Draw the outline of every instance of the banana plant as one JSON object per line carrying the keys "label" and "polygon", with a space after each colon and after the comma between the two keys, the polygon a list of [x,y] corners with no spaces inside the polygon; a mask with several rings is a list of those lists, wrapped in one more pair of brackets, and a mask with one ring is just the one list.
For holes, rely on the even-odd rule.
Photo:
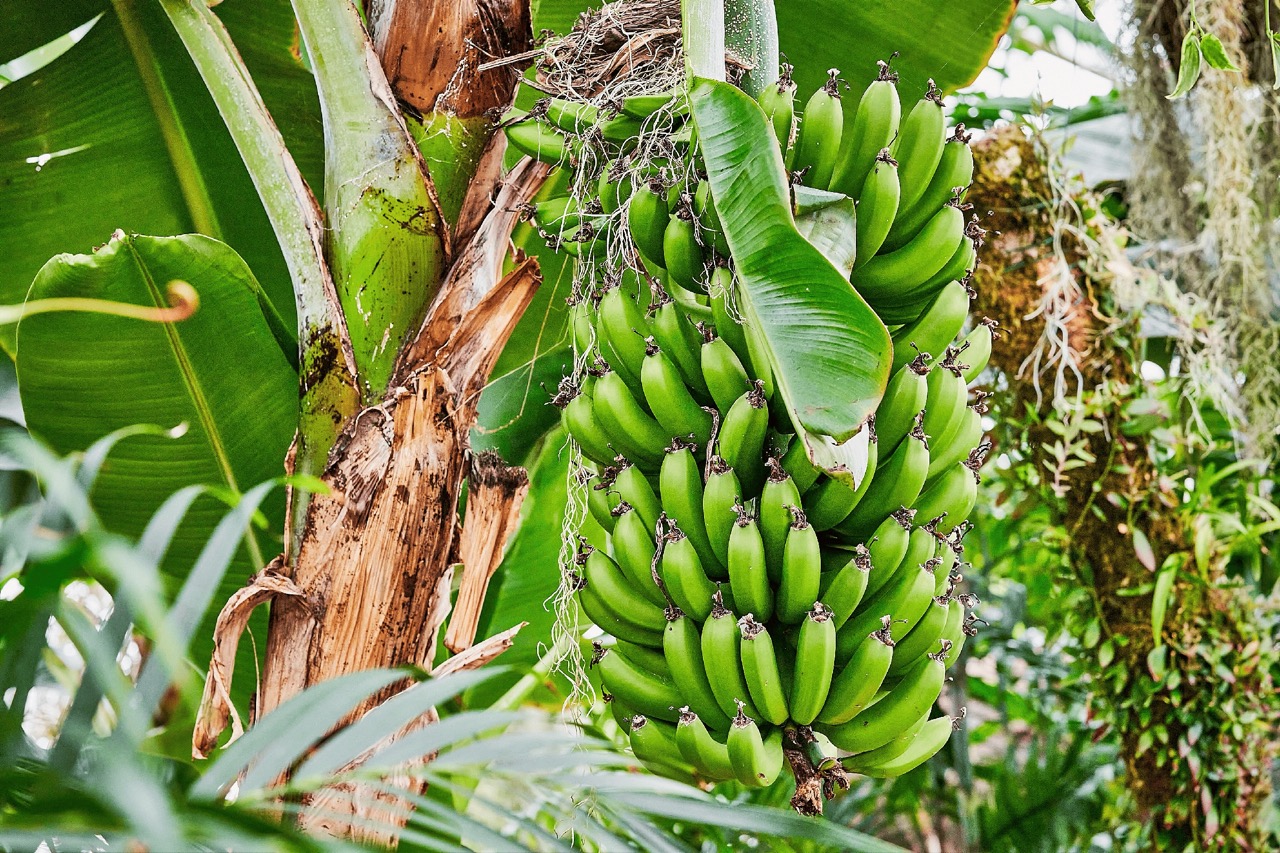
{"label": "banana plant", "polygon": [[[264,720],[304,689],[353,672],[410,664],[429,669],[441,658],[435,636],[448,611],[460,494],[473,469],[469,449],[491,443],[516,463],[536,458],[534,499],[507,555],[547,554],[560,537],[553,506],[554,437],[537,386],[559,372],[568,354],[559,268],[506,252],[519,206],[536,197],[547,170],[527,160],[505,171],[496,114],[510,104],[534,27],[568,25],[581,9],[571,2],[509,3],[498,17],[481,16],[481,4],[394,3],[365,9],[350,1],[208,5],[198,0],[74,0],[51,15],[38,3],[8,3],[0,14],[5,30],[24,34],[0,52],[0,63],[59,39],[66,51],[0,89],[0,184],[22,214],[0,222],[0,240],[10,259],[0,277],[3,302],[77,296],[164,306],[167,281],[186,280],[199,292],[205,309],[189,322],[147,327],[90,314],[31,316],[0,342],[15,359],[30,430],[62,453],[86,448],[94,437],[140,422],[187,426],[180,439],[139,438],[106,464],[95,486],[109,530],[137,536],[177,487],[194,483],[220,491],[199,497],[176,531],[163,562],[171,589],[182,589],[219,520],[216,500],[288,473],[288,491],[262,492],[260,522],[240,536],[219,590],[190,604],[191,657],[202,667],[212,654],[213,605],[228,600],[249,574],[270,564],[304,592],[274,600],[255,715]],[[983,65],[1013,6],[974,1],[937,10],[922,2],[888,13],[827,3],[782,4],[776,42],[808,69],[843,63],[854,90],[876,73],[874,60],[900,52],[893,65],[909,86],[923,89],[931,68],[946,89],[968,82]],[[862,311],[856,302],[821,307],[801,297],[791,316],[777,308],[764,274],[771,250],[798,257],[818,251],[782,220],[778,215],[753,273],[753,309],[766,329],[788,402],[814,434],[843,438],[877,400],[887,376],[869,363],[834,416],[823,416],[821,367],[833,354],[796,337],[832,310]],[[733,132],[735,97],[721,85],[692,89],[699,125],[720,152],[712,182],[725,195],[732,243],[746,192],[731,159],[754,142]],[[501,547],[490,553],[498,580],[476,638],[496,635],[541,612],[517,595],[531,577],[555,579],[556,565],[500,566]],[[744,55],[772,56],[771,4],[740,4],[763,31]],[[860,33],[856,45],[811,39],[817,15]],[[244,703],[254,669],[244,649],[223,705]],[[908,24],[925,16],[957,39],[918,39]],[[546,635],[531,630],[509,659],[526,661]],[[467,514],[462,540],[485,540],[486,529]],[[506,497],[502,518],[518,513],[518,498]],[[376,700],[366,696],[350,712],[367,712]],[[848,340],[858,353],[876,342]]]}

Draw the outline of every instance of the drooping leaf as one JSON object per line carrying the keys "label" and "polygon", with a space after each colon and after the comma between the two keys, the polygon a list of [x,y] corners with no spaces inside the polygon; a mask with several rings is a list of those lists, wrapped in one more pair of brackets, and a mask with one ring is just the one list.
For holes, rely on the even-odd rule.
{"label": "drooping leaf", "polygon": [[[172,279],[186,280],[201,296],[201,308],[178,324],[159,324],[89,313],[42,314],[27,318],[19,325],[17,362],[20,390],[30,429],[62,453],[86,448],[102,435],[133,424],[187,425],[180,439],[142,435],[121,443],[104,463],[94,485],[93,500],[107,528],[131,536],[139,535],[162,502],[185,485],[207,484],[238,492],[283,474],[283,460],[296,423],[297,378],[263,312],[265,297],[247,266],[228,246],[206,237],[130,237],[118,235],[92,255],[59,255],[45,264],[32,287],[31,298],[77,295],[145,305],[165,305],[164,285]],[[164,566],[176,580],[183,576],[227,509],[224,502],[205,496],[197,500],[171,541]],[[219,593],[224,598],[278,549],[284,497],[278,491],[263,505],[272,530],[259,533],[229,571]],[[208,632],[201,632],[196,647],[207,660]]]}
{"label": "drooping leaf", "polygon": [[1201,73],[1202,57],[1199,36],[1194,32],[1188,32],[1183,40],[1181,48],[1181,58],[1177,80],[1174,90],[1167,96],[1170,100],[1183,97],[1191,91]]}
{"label": "drooping leaf", "polygon": [[[293,326],[293,294],[282,256],[245,168],[196,69],[158,3],[87,3],[67,3],[90,13],[78,23],[103,13],[82,40],[48,65],[0,90],[0,185],[4,186],[10,214],[0,219],[0,246],[7,260],[0,270],[0,303],[20,302],[41,264],[60,251],[87,251],[105,241],[115,228],[164,236],[199,231],[226,241],[246,259],[287,325]],[[298,59],[293,15],[287,0],[229,0],[219,8],[249,69],[261,80],[261,92],[303,172],[319,195],[322,140],[314,81]],[[15,14],[20,22],[48,14],[49,4],[16,0],[0,14]],[[12,352],[12,328],[0,330],[0,344]]]}
{"label": "drooping leaf", "polygon": [[691,111],[697,128],[715,204],[741,280],[742,308],[746,319],[760,327],[783,399],[797,428],[843,440],[853,435],[877,406],[887,382],[892,350],[887,330],[839,271],[797,231],[791,212],[784,165],[764,114],[753,100],[729,84],[696,79],[690,90]]}

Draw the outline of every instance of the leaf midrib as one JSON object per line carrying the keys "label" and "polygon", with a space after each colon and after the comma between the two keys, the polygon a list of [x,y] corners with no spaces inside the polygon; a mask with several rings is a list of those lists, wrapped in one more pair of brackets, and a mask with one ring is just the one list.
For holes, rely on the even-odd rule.
{"label": "leaf midrib", "polygon": [[[175,360],[189,399],[194,407],[207,438],[207,443],[225,482],[237,495],[241,493],[228,454],[208,400],[197,378],[190,358],[174,323],[162,323],[161,325]],[[125,244],[153,300],[158,307],[168,305],[167,300],[154,279],[130,236],[126,239]],[[246,531],[245,541],[255,565],[263,565],[263,560],[256,540],[251,532]]]}

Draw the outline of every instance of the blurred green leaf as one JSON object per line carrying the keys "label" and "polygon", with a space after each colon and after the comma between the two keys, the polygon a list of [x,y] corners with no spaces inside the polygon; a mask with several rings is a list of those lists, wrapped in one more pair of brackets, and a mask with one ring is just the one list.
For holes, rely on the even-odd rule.
{"label": "blurred green leaf", "polygon": [[[294,299],[288,273],[269,223],[235,147],[199,75],[160,6],[138,0],[90,4],[77,0],[64,5],[85,15],[76,24],[103,13],[83,39],[50,64],[0,90],[0,185],[5,185],[8,215],[0,219],[0,243],[7,260],[0,272],[0,303],[20,303],[38,268],[59,251],[87,251],[106,240],[114,229],[162,235],[199,231],[226,241],[246,259],[287,325],[293,326]],[[322,139],[314,82],[299,62],[292,11],[287,0],[228,0],[218,8],[250,70],[261,80],[260,89],[303,173],[319,194],[318,168],[322,162]],[[63,13],[49,14],[50,4],[13,0],[0,13],[16,23],[43,18],[59,22]],[[12,352],[13,330],[0,330],[0,344]]]}
{"label": "blurred green leaf", "polygon": [[[190,484],[217,485],[237,492],[283,474],[283,460],[296,423],[297,378],[283,352],[278,325],[268,321],[265,298],[251,272],[231,248],[204,236],[181,237],[116,237],[92,255],[59,255],[44,266],[31,288],[31,298],[76,295],[144,305],[165,305],[164,284],[174,279],[186,280],[200,293],[201,305],[192,317],[177,324],[158,324],[88,313],[62,313],[31,316],[19,324],[17,360],[20,390],[30,429],[62,453],[83,449],[108,432],[139,423],[187,427],[181,438],[140,435],[120,444],[102,466],[92,496],[108,529],[136,537],[169,495]],[[164,565],[177,586],[225,512],[224,503],[206,496],[196,501],[171,543]],[[272,528],[248,542],[219,590],[223,600],[278,550],[284,496],[278,492],[263,505]],[[194,656],[207,660],[210,631],[201,631]]]}
{"label": "blurred green leaf", "polygon": [[1202,56],[1199,36],[1194,32],[1188,32],[1183,40],[1181,48],[1181,59],[1175,88],[1167,97],[1171,99],[1181,98],[1190,92],[1198,79],[1201,71]]}

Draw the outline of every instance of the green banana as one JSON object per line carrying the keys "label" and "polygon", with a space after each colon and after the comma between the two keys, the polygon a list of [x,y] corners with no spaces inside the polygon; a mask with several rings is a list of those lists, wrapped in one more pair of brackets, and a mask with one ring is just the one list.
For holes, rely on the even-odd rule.
{"label": "green banana", "polygon": [[850,721],[870,704],[880,689],[894,656],[894,645],[889,626],[889,617],[882,618],[881,627],[871,632],[858,643],[849,659],[834,677],[826,701],[817,719],[821,723],[836,725]]}
{"label": "green banana", "polygon": [[922,518],[943,519],[936,525],[940,533],[947,534],[969,515],[976,503],[977,497],[977,475],[963,463],[942,473],[932,485],[922,493],[913,505]]}
{"label": "green banana", "polygon": [[853,616],[838,632],[837,661],[847,661],[857,646],[871,631],[876,629],[885,615],[892,617],[891,636],[896,644],[918,622],[932,600],[935,578],[931,571],[921,565],[903,570],[876,595],[864,599]]}
{"label": "green banana", "polygon": [[968,143],[970,139],[959,124],[943,148],[938,165],[925,190],[913,204],[902,207],[884,244],[891,250],[902,246],[918,233],[930,216],[950,200],[960,198],[972,179],[974,167],[973,155]]}
{"label": "green banana", "polygon": [[765,562],[770,581],[774,586],[781,582],[785,544],[793,519],[791,511],[801,505],[801,497],[793,479],[782,466],[777,458],[771,457],[765,460],[770,472],[763,486],[758,506],[759,527],[765,548]]}
{"label": "green banana", "polygon": [[961,330],[968,315],[970,298],[964,286],[955,280],[944,286],[927,309],[913,322],[893,332],[894,356],[892,370],[896,371],[922,353],[926,353],[936,362],[943,354],[947,347]]}
{"label": "green banana", "polygon": [[593,395],[593,412],[611,446],[618,448],[632,462],[645,468],[655,468],[663,462],[662,449],[669,439],[666,432],[653,417],[644,411],[617,372],[609,371],[596,382]]}
{"label": "green banana", "polygon": [[612,368],[624,379],[634,395],[642,399],[643,395],[641,376],[643,364],[646,354],[646,338],[649,334],[648,324],[643,311],[626,285],[620,284],[615,287],[610,287],[601,299],[598,311],[597,341],[602,353]]}
{"label": "green banana", "polygon": [[591,622],[612,636],[619,639],[624,638],[631,642],[652,647],[660,647],[662,643],[662,634],[626,620],[606,603],[586,581],[581,580],[577,592],[577,600],[583,612]]}
{"label": "green banana", "polygon": [[794,436],[780,460],[783,469],[792,477],[798,492],[803,496],[825,473],[809,459],[804,448],[804,443],[799,436]]}
{"label": "green banana", "polygon": [[611,513],[616,503],[611,496],[618,494],[612,491],[613,479],[604,480],[600,474],[589,478],[585,481],[588,509],[593,519],[608,533],[612,532],[616,519]]}
{"label": "green banana", "polygon": [[893,150],[898,161],[902,187],[901,210],[910,210],[925,193],[939,165],[945,144],[945,123],[941,94],[931,79],[926,93],[902,122],[901,130]]}
{"label": "green banana", "polygon": [[821,729],[837,747],[854,754],[870,751],[888,743],[927,712],[940,694],[944,683],[945,667],[940,656],[930,655],[908,672],[893,690],[847,722],[837,726],[825,726]]}
{"label": "green banana", "polygon": [[780,584],[778,588],[776,606],[778,619],[785,624],[801,623],[810,611],[818,597],[821,580],[822,557],[816,530],[808,523],[803,512],[792,506],[794,520],[787,533],[784,544]]}
{"label": "green banana", "polygon": [[931,455],[930,464],[927,476],[926,489],[941,472],[948,470],[967,456],[981,442],[983,434],[982,415],[971,405],[966,407],[949,433],[943,436],[935,446],[941,446],[941,450],[935,455]]}
{"label": "green banana", "polygon": [[730,250],[714,202],[709,181],[701,181],[693,192],[693,208],[704,243],[709,240],[717,256],[726,259],[730,256]]}
{"label": "green banana", "polygon": [[879,451],[878,437],[873,423],[868,426],[872,431],[868,447],[868,461],[863,477],[855,489],[850,489],[845,481],[834,477],[828,477],[821,480],[804,495],[804,507],[815,530],[824,531],[837,526],[851,515],[870,488],[875,475]]}
{"label": "green banana", "polygon": [[859,268],[872,259],[881,249],[895,221],[901,192],[897,163],[886,148],[879,153],[858,197],[855,226],[856,236],[856,255],[854,269]]}
{"label": "green banana", "polygon": [[720,412],[727,413],[729,409],[739,397],[751,389],[752,385],[741,361],[724,339],[716,336],[713,330],[706,328],[700,356],[701,368],[706,387]]}
{"label": "green banana", "polygon": [[790,167],[794,171],[804,171],[804,185],[824,190],[830,185],[839,152],[844,122],[842,106],[838,88],[838,70],[830,69],[828,81],[810,97],[806,104],[800,120],[794,160]]}
{"label": "green banana", "polygon": [[[869,579],[864,595],[872,595],[883,586],[903,562],[911,548],[914,511],[906,508],[898,508],[875,529],[866,546],[871,564]],[[916,563],[922,562],[927,556],[923,549],[926,540],[921,539],[920,556]]]}
{"label": "green banana", "polygon": [[607,706],[611,717],[615,720],[620,730],[624,732],[629,732],[633,718],[637,715],[634,708],[630,708],[626,703],[604,691],[602,699]]}
{"label": "green banana", "polygon": [[701,646],[701,639],[698,626],[693,619],[676,608],[667,610],[668,622],[663,639],[663,652],[673,680],[688,706],[694,709],[700,718],[713,729],[728,731],[730,717],[722,712],[709,683]]}
{"label": "green banana", "polygon": [[743,506],[739,504],[737,521],[730,535],[728,551],[728,570],[731,590],[737,607],[763,621],[767,621],[772,615],[774,607],[773,591],[769,583],[765,562],[763,543],[755,517]]}
{"label": "green banana", "polygon": [[637,667],[621,655],[613,651],[604,651],[597,662],[604,685],[611,694],[637,710],[639,714],[674,723],[679,715],[675,709],[684,704],[674,682]]}
{"label": "green banana", "polygon": [[660,347],[677,367],[683,380],[699,397],[710,398],[701,367],[701,338],[693,324],[681,315],[679,307],[669,295],[657,308],[652,319],[651,330]]}
{"label": "green banana", "polygon": [[616,639],[612,647],[613,651],[625,657],[633,666],[651,673],[665,680],[674,680],[672,672],[662,649],[655,649],[642,644],[637,644],[621,639]]}
{"label": "green banana", "polygon": [[[586,457],[597,463],[607,465],[612,461],[616,453],[611,444],[611,440],[596,418],[592,396],[578,389],[574,389],[570,386],[569,391],[572,396],[563,401],[561,417],[563,425]],[[564,395],[558,395],[552,402],[560,405]]]}
{"label": "green banana", "polygon": [[855,611],[865,594],[871,571],[872,564],[866,545],[859,544],[852,552],[837,551],[830,548],[823,556],[823,565],[828,565],[828,556],[832,557],[832,568],[823,571],[820,580],[819,595],[831,610],[834,627],[839,630]]}
{"label": "green banana", "polygon": [[790,75],[790,66],[784,64],[778,80],[768,85],[758,96],[758,102],[769,119],[771,128],[780,146],[781,151],[786,154],[791,146],[795,113],[795,93],[796,87]]}
{"label": "green banana", "polygon": [[761,383],[757,380],[750,389],[737,398],[728,409],[721,426],[717,441],[718,452],[728,465],[734,469],[743,490],[743,498],[753,497],[761,491],[765,470],[762,458],[769,422],[769,413]]}
{"label": "green banana", "polygon": [[653,578],[653,563],[656,550],[654,530],[646,526],[639,514],[624,500],[614,512],[617,520],[611,539],[611,549],[616,562],[633,587],[651,602],[659,607],[665,607],[668,601]]}
{"label": "green banana", "polygon": [[861,765],[867,763],[871,764],[893,760],[904,752],[910,745],[912,741],[928,720],[929,712],[925,712],[909,725],[904,728],[889,742],[875,749],[842,759],[842,764],[846,769],[852,764],[856,762]]}
{"label": "green banana", "polygon": [[717,588],[706,576],[696,550],[687,537],[674,522],[670,522],[664,538],[664,548],[661,559],[661,570],[666,592],[680,609],[700,622],[705,621],[712,609],[712,598]]}
{"label": "green banana", "polygon": [[945,356],[928,377],[928,392],[922,429],[930,439],[941,438],[962,415],[967,403],[967,389],[956,359],[958,351],[948,346]]}
{"label": "green banana", "polygon": [[713,426],[713,416],[701,407],[693,397],[674,363],[660,350],[652,336],[648,341],[647,354],[642,365],[641,378],[644,395],[650,409],[659,423],[668,433],[670,438],[686,438],[704,446],[710,439]]}
{"label": "green banana", "polygon": [[901,106],[896,87],[897,75],[890,70],[888,63],[880,61],[877,79],[871,83],[861,97],[850,128],[842,134],[841,149],[830,189],[855,198],[861,197],[866,180],[880,152],[891,146],[898,135],[901,116]]}
{"label": "green banana", "polygon": [[634,117],[623,114],[618,114],[599,123],[587,133],[597,132],[606,141],[621,144],[624,150],[634,147],[625,143],[632,143],[640,133],[642,128],[642,122]]}
{"label": "green banana", "polygon": [[672,89],[664,92],[628,96],[623,99],[620,105],[621,112],[626,115],[637,119],[644,120],[661,110],[671,107],[670,113],[675,116],[687,115],[688,109],[687,103],[677,90]]}
{"label": "green banana", "polygon": [[680,759],[675,737],[676,729],[671,723],[649,719],[641,713],[633,717],[629,733],[629,742],[635,756],[653,773],[682,782],[692,783],[694,768]]}
{"label": "green banana", "polygon": [[627,161],[623,159],[610,159],[604,164],[597,182],[597,193],[601,203],[601,209],[606,214],[613,214],[622,207],[630,196],[633,186],[627,172]]}
{"label": "green banana", "polygon": [[745,708],[751,716],[758,716],[744,679],[741,657],[741,640],[739,626],[732,613],[725,608],[717,592],[709,617],[703,624],[701,638],[703,660],[713,662],[707,671],[708,679],[720,709],[727,715],[738,714],[739,702],[745,703]]}
{"label": "green banana", "polygon": [[964,603],[957,597],[952,601],[947,623],[944,629],[940,642],[945,664],[949,669],[959,657],[968,638],[977,634],[974,624],[977,620],[976,616],[970,615],[966,616]]}
{"label": "green banana", "polygon": [[714,781],[721,781],[734,778],[735,773],[725,744],[716,740],[701,719],[686,706],[681,709],[676,731],[676,742],[680,755],[696,769],[698,773]]}
{"label": "green banana", "polygon": [[774,782],[782,769],[783,755],[780,729],[772,729],[767,738],[763,737],[755,721],[746,715],[740,707],[730,728],[726,744],[735,775],[742,784],[754,787],[767,787]]}
{"label": "green banana", "polygon": [[698,239],[694,215],[686,193],[673,211],[664,232],[663,243],[663,255],[671,283],[693,293],[704,293],[702,279],[705,275],[706,254]]}
{"label": "green banana", "polygon": [[662,511],[660,502],[647,477],[635,466],[625,463],[617,467],[613,476],[612,484],[620,499],[627,502],[638,514],[646,530],[650,532],[650,538],[657,529],[658,519]]}
{"label": "green banana", "polygon": [[935,597],[918,623],[895,647],[894,658],[888,673],[888,677],[894,677],[904,672],[926,654],[937,646],[948,618],[950,599]]}
{"label": "green banana", "polygon": [[742,499],[742,490],[735,473],[721,457],[713,454],[707,462],[707,473],[703,494],[703,513],[705,525],[711,547],[721,565],[728,565],[728,544],[737,516],[736,506]]}
{"label": "green banana", "polygon": [[764,720],[775,725],[780,725],[786,721],[789,714],[787,694],[783,689],[778,663],[778,655],[771,637],[765,625],[755,620],[750,613],[738,621],[741,634],[740,650],[743,673],[750,697]]}
{"label": "green banana", "polygon": [[928,355],[923,354],[895,369],[876,413],[876,428],[879,445],[887,457],[894,452],[910,431],[917,415],[925,409],[928,392],[927,378],[931,371]]}
{"label": "green banana", "polygon": [[985,317],[961,342],[958,348],[964,355],[966,363],[963,368],[963,377],[966,383],[972,383],[985,369],[989,361],[997,331],[998,322]]}
{"label": "green banana", "polygon": [[650,632],[662,632],[666,626],[666,620],[663,608],[644,597],[632,584],[612,558],[601,551],[587,547],[581,557],[587,586],[592,592],[620,621],[631,624]]}
{"label": "green banana", "polygon": [[706,528],[703,511],[703,484],[702,475],[690,445],[677,441],[669,448],[661,465],[659,477],[659,489],[665,514],[680,527],[696,551],[703,568],[711,577],[722,577],[724,569],[711,546]]}
{"label": "green banana", "polygon": [[813,722],[821,711],[827,699],[832,680],[837,644],[837,632],[831,617],[831,611],[818,601],[801,624],[797,645],[794,681],[789,703],[791,717],[798,725],[807,725]]}
{"label": "green banana", "polygon": [[930,294],[925,288],[939,272],[943,270],[962,247],[962,242],[966,240],[964,214],[955,206],[947,205],[935,214],[917,236],[897,250],[876,256],[852,272],[851,282],[863,298],[875,309],[882,305],[895,306],[917,301]]}
{"label": "green banana", "polygon": [[904,751],[894,758],[871,761],[864,756],[857,756],[846,763],[846,768],[855,772],[875,778],[894,778],[905,774],[919,766],[939,752],[946,744],[958,723],[950,717],[942,716],[926,723],[912,738],[910,744]]}
{"label": "green banana", "polygon": [[869,488],[843,526],[842,532],[846,531],[855,539],[863,539],[877,527],[897,508],[913,505],[923,486],[928,469],[929,451],[926,438],[922,428],[923,418],[918,414],[914,425],[907,438],[879,468]]}
{"label": "green banana", "polygon": [[627,220],[633,243],[645,259],[660,267],[665,268],[665,257],[663,251],[665,233],[670,216],[666,198],[666,189],[657,178],[647,185],[639,187],[631,194],[627,209]]}
{"label": "green banana", "polygon": [[553,125],[564,132],[572,134],[580,134],[598,122],[600,110],[596,106],[586,102],[574,101],[558,98],[543,98],[535,106],[535,111],[539,112]]}
{"label": "green banana", "polygon": [[558,165],[571,158],[570,142],[563,132],[541,121],[528,119],[508,125],[505,129],[508,145],[523,154],[541,162]]}
{"label": "green banana", "polygon": [[595,331],[592,314],[595,309],[590,299],[582,296],[573,296],[569,302],[570,310],[570,323],[576,354],[581,355],[589,353],[595,349]]}
{"label": "green banana", "polygon": [[726,267],[716,267],[712,272],[708,287],[714,327],[722,340],[729,345],[744,366],[750,364],[750,358],[745,330],[734,307],[734,288],[733,273]]}
{"label": "green banana", "polygon": [[887,314],[896,318],[899,314],[916,316],[929,305],[934,295],[949,282],[956,281],[968,287],[970,283],[970,274],[975,266],[977,245],[969,235],[975,222],[971,219],[965,235],[956,246],[954,253],[943,267],[922,285],[906,293],[902,299],[888,307]]}

